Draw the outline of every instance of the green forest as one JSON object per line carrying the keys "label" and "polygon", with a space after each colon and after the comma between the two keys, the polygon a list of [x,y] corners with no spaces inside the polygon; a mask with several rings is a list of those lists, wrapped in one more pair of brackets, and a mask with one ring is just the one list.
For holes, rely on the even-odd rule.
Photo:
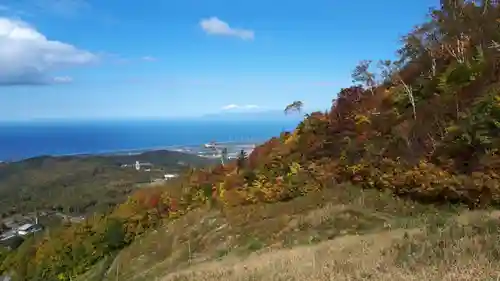
{"label": "green forest", "polygon": [[[125,200],[132,191],[136,189],[135,184],[140,183],[147,183],[156,178],[162,178],[165,173],[179,173],[192,167],[199,167],[216,163],[216,160],[178,152],[161,150],[146,152],[136,155],[78,156],[63,156],[57,157],[43,156],[32,158],[17,162],[0,164],[0,214],[3,218],[14,214],[48,210],[63,212],[70,214],[86,214],[98,211],[104,212]],[[133,165],[135,161],[146,162],[154,164],[152,171],[136,171],[133,167],[125,168],[120,166],[124,164]]]}

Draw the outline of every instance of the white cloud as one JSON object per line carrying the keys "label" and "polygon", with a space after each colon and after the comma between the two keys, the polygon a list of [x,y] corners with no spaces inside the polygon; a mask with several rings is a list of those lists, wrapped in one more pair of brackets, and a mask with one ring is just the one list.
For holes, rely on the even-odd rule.
{"label": "white cloud", "polygon": [[223,107],[221,108],[224,110],[244,109],[254,109],[261,108],[257,105],[252,104],[244,105],[230,104]]}
{"label": "white cloud", "polygon": [[227,105],[221,108],[224,110],[228,110],[232,109],[239,108],[239,106],[235,104],[231,104]]}
{"label": "white cloud", "polygon": [[229,24],[221,20],[216,17],[212,17],[210,18],[201,20],[200,23],[201,28],[208,34],[213,35],[218,35],[233,36],[238,37],[244,40],[254,40],[254,31],[245,29],[233,28],[229,26]]}
{"label": "white cloud", "polygon": [[26,23],[21,21],[0,17],[0,85],[44,84],[56,81],[50,77],[50,72],[66,67],[88,64],[97,60],[97,56],[87,51],[81,50],[69,44],[57,41],[53,41],[48,39],[34,28]]}
{"label": "white cloud", "polygon": [[55,83],[66,84],[64,83],[69,83],[73,82],[73,78],[68,76],[56,76],[58,77],[54,77],[53,80]]}

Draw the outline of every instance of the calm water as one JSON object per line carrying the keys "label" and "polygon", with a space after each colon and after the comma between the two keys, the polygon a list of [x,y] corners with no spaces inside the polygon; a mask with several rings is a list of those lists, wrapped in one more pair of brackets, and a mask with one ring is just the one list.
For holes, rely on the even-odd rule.
{"label": "calm water", "polygon": [[85,153],[100,153],[139,149],[157,149],[175,145],[194,145],[206,143],[212,141],[229,141],[262,142],[273,136],[277,136],[284,130],[290,131],[297,125],[298,121],[246,121],[238,122],[216,121],[115,121],[93,122],[25,123],[0,123],[0,160],[5,161],[17,160],[42,155],[61,155]]}

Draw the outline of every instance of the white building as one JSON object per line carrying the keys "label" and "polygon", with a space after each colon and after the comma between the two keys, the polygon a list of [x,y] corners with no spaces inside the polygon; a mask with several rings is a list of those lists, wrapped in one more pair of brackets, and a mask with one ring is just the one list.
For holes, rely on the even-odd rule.
{"label": "white building", "polygon": [[4,233],[3,232],[1,236],[0,237],[0,241],[3,241],[8,240],[16,236],[17,236],[17,234],[16,230],[10,230],[8,231]]}
{"label": "white building", "polygon": [[169,180],[175,178],[179,177],[178,176],[177,174],[165,174],[164,177],[165,180]]}
{"label": "white building", "polygon": [[154,165],[152,163],[146,162],[141,163],[138,161],[136,161],[134,166],[137,171],[138,169],[138,171],[142,168],[148,169],[150,170],[152,169]]}
{"label": "white building", "polygon": [[36,224],[24,224],[17,229],[17,234],[21,236],[24,236],[28,234],[40,231],[42,228],[40,225]]}

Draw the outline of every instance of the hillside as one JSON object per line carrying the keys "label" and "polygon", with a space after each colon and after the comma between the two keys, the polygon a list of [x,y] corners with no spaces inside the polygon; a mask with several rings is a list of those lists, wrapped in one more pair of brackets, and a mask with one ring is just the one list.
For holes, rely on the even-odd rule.
{"label": "hillside", "polygon": [[281,134],[258,147],[248,156],[228,165],[191,170],[180,181],[164,186],[139,190],[110,214],[88,218],[85,222],[64,227],[27,240],[18,250],[7,255],[0,268],[19,280],[131,280],[293,280],[488,280],[499,277],[498,206],[500,202],[500,47],[500,7],[489,0],[480,5],[458,1],[442,1],[442,8],[432,11],[429,21],[417,27],[404,38],[399,61],[381,61],[379,70],[372,70],[369,60],[361,62],[353,72],[353,79],[361,84],[340,91],[328,112],[309,113],[293,132]]}
{"label": "hillside", "polygon": [[495,280],[500,272],[500,267],[497,262],[500,243],[497,238],[500,212],[496,211],[470,211],[463,208],[434,207],[392,197],[390,193],[380,193],[375,190],[364,190],[354,186],[342,185],[342,189],[331,188],[286,202],[263,204],[209,211],[203,210],[191,212],[185,216],[145,235],[120,252],[109,264],[109,269],[100,267],[102,263],[77,280],[129,280],[133,281],[162,280],[174,281],[187,280],[276,280],[283,281],[354,280]]}
{"label": "hillside", "polygon": [[[91,213],[96,210],[104,211],[108,208],[123,202],[134,189],[136,183],[148,182],[155,178],[161,178],[165,172],[176,173],[185,170],[187,166],[198,167],[215,163],[214,159],[201,158],[195,155],[171,151],[152,151],[134,155],[78,156],[62,156],[58,157],[44,156],[32,158],[17,162],[0,164],[0,214],[4,217],[17,213],[32,212],[36,209],[41,210],[57,210],[70,213]],[[132,168],[123,169],[121,164],[134,164],[136,161],[153,163],[155,168],[151,172],[137,171]]]}

